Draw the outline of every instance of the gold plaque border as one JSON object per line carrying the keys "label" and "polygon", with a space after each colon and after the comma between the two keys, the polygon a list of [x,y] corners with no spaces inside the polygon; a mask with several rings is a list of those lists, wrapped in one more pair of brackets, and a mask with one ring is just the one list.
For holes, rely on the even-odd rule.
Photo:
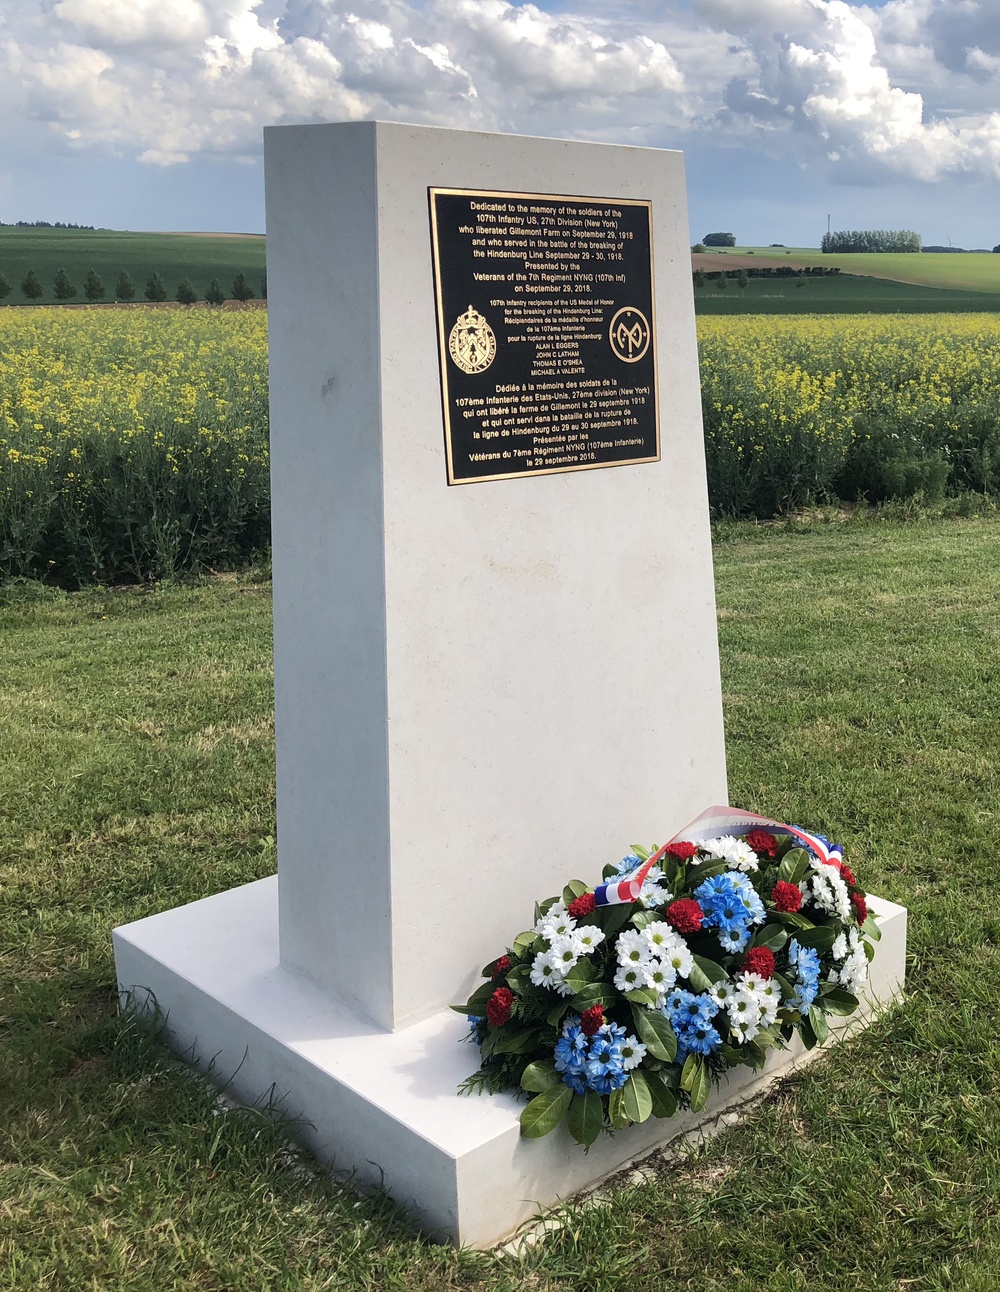
{"label": "gold plaque border", "polygon": [[[662,456],[660,426],[659,372],[656,321],[656,280],[654,258],[652,200],[600,197],[587,195],[553,194],[507,190],[488,190],[435,186],[428,186],[428,198],[430,214],[431,244],[437,321],[440,379],[446,453],[447,484],[455,486],[599,469],[607,469],[659,462]],[[656,453],[650,457],[603,463],[592,463],[538,470],[518,471],[456,479],[454,470],[447,363],[447,340],[440,269],[437,213],[434,198],[438,195],[582,202],[615,206],[646,207],[649,225],[649,257],[651,296],[650,345],[653,355],[653,377],[655,408],[654,424]]]}

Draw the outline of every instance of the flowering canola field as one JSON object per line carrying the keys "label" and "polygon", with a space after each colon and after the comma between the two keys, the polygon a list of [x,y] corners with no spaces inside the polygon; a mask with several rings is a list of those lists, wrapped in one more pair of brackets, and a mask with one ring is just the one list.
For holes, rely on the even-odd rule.
{"label": "flowering canola field", "polygon": [[53,578],[64,584],[164,577],[186,569],[235,565],[268,546],[269,526],[266,312],[159,308],[51,308],[0,310],[0,574]]}
{"label": "flowering canola field", "polygon": [[[0,311],[0,575],[51,578],[64,584],[164,577],[183,570],[236,565],[266,548],[269,534],[266,312],[258,310],[52,307]],[[715,512],[766,517],[821,499],[934,496],[946,491],[1000,492],[1000,315],[703,317],[698,322],[710,495]]]}
{"label": "flowering canola field", "polygon": [[1000,492],[1000,315],[991,314],[702,317],[698,327],[710,497],[715,511],[768,517],[816,500],[933,496],[949,491]]}

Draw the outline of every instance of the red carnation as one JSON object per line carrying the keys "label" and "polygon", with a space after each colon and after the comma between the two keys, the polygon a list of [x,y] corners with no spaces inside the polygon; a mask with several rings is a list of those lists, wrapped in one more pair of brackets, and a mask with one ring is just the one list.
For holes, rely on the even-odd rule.
{"label": "red carnation", "polygon": [[595,896],[593,892],[587,892],[576,898],[571,902],[568,908],[568,913],[573,919],[577,919],[587,915],[593,912],[595,908]]}
{"label": "red carnation", "polygon": [[793,913],[798,911],[802,904],[802,895],[797,886],[783,881],[778,881],[773,888],[771,895],[771,900],[776,910],[780,912]]}
{"label": "red carnation", "polygon": [[513,994],[507,987],[500,987],[493,994],[487,1003],[486,1012],[488,1020],[493,1026],[500,1027],[506,1024],[509,1018],[514,998]]}
{"label": "red carnation", "polygon": [[700,930],[704,917],[704,913],[698,902],[691,899],[681,899],[671,903],[667,908],[665,914],[665,919],[673,928],[682,933],[693,933]]}
{"label": "red carnation", "polygon": [[591,1037],[595,1035],[604,1024],[605,1020],[602,1006],[596,1005],[583,1011],[580,1017],[580,1027],[585,1036]]}
{"label": "red carnation", "polygon": [[759,946],[748,951],[744,959],[743,972],[757,974],[765,978],[769,978],[773,976],[775,969],[775,958],[771,950],[764,946]]}
{"label": "red carnation", "polygon": [[868,916],[868,909],[864,895],[860,893],[852,893],[851,900],[854,907],[856,918],[859,926],[864,924]]}
{"label": "red carnation", "polygon": [[774,835],[764,830],[756,829],[749,832],[746,838],[748,844],[753,851],[759,855],[763,854],[773,858],[778,850],[778,842]]}
{"label": "red carnation", "polygon": [[681,860],[687,860],[697,855],[698,849],[695,844],[688,842],[675,842],[666,846],[666,853]]}
{"label": "red carnation", "polygon": [[853,888],[857,888],[857,882],[853,873],[847,865],[843,864],[841,866],[841,874],[846,883]]}
{"label": "red carnation", "polygon": [[504,974],[511,968],[512,964],[511,958],[503,954],[495,963],[491,976],[494,980]]}

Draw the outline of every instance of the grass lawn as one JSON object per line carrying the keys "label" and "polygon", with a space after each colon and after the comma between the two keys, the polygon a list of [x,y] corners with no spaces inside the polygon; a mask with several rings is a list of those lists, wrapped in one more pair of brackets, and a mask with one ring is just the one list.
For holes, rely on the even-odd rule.
{"label": "grass lawn", "polygon": [[201,297],[213,277],[217,277],[226,296],[230,296],[233,278],[244,271],[256,295],[260,295],[265,263],[265,240],[263,235],[186,234],[0,227],[0,272],[14,288],[3,304],[27,305],[19,286],[29,270],[33,269],[46,289],[39,304],[54,303],[53,280],[62,267],[79,291],[73,302],[84,303],[83,284],[88,272],[92,267],[103,280],[106,300],[113,301],[116,280],[123,270],[131,274],[136,290],[136,299],[142,301],[144,287],[151,274],[158,272],[172,301],[179,282],[188,277]]}
{"label": "grass lawn", "polygon": [[724,267],[738,268],[741,263],[789,264],[794,267],[818,265],[839,266],[843,274],[871,275],[929,287],[946,288],[991,293],[1000,293],[1000,254],[988,252],[946,253],[834,253],[825,255],[817,248],[734,247],[727,249],[709,249],[705,256],[698,255],[693,258],[693,268],[701,267],[714,270]]}
{"label": "grass lawn", "polygon": [[799,528],[733,526],[717,544],[716,565],[732,802],[836,834],[862,883],[911,907],[908,1001],[894,1014],[777,1090],[749,1118],[683,1164],[638,1187],[622,1188],[520,1257],[451,1251],[424,1242],[393,1207],[313,1171],[257,1113],[221,1110],[208,1092],[114,1013],[111,927],[270,872],[274,857],[269,585],[248,574],[198,586],[66,594],[10,590],[0,608],[0,921],[0,1286],[13,1292],[354,1289],[578,1290],[582,1292],[712,1292],[995,1289],[1000,1258],[1000,1034],[1000,911],[996,875],[1000,845],[1000,621],[1000,521],[985,520]]}

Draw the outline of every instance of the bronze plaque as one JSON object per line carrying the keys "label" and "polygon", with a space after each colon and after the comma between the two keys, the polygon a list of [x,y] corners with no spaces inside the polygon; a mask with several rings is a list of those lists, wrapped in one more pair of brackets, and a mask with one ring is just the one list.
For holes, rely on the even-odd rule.
{"label": "bronze plaque", "polygon": [[650,201],[431,188],[429,195],[448,482],[454,484],[658,461],[660,454],[657,402],[651,207]]}

